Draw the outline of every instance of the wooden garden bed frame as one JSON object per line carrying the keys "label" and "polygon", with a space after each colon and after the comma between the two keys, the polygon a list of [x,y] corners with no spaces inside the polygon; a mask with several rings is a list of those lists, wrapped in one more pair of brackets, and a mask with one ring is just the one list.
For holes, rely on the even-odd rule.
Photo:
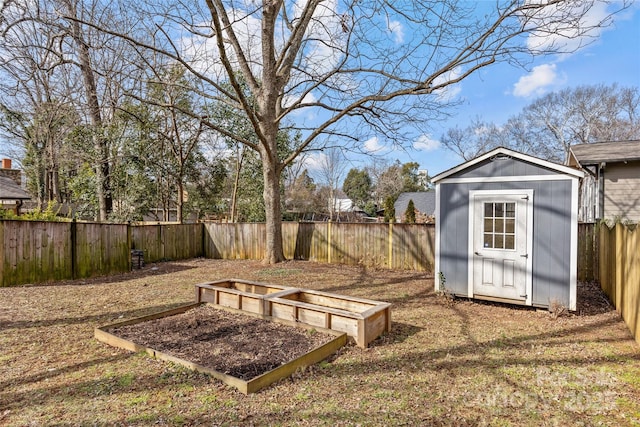
{"label": "wooden garden bed frame", "polygon": [[323,292],[236,279],[230,279],[202,283],[195,285],[196,301],[232,308],[269,317],[347,333],[362,349],[382,334],[391,330],[391,304],[372,300]]}
{"label": "wooden garden bed frame", "polygon": [[329,329],[314,327],[308,325],[270,317],[222,306],[216,307],[220,309],[240,313],[287,325],[334,335],[333,339],[307,353],[263,374],[248,380],[244,380],[186,360],[156,350],[119,337],[109,332],[110,329],[149,321],[180,314],[200,306],[202,302],[198,302],[170,310],[134,319],[111,324],[94,329],[94,335],[97,340],[110,345],[135,352],[145,352],[154,358],[175,363],[196,371],[206,373],[230,386],[234,387],[244,394],[254,393],[281,379],[289,376],[299,369],[315,364],[329,357],[346,344],[347,338],[345,333]]}

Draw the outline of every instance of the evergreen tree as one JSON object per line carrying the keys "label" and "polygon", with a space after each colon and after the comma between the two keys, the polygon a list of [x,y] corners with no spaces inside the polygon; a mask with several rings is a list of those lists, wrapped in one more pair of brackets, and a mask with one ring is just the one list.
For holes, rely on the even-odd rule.
{"label": "evergreen tree", "polygon": [[414,203],[412,199],[410,199],[408,203],[407,208],[405,212],[405,222],[408,223],[412,223],[410,224],[416,223],[416,213]]}

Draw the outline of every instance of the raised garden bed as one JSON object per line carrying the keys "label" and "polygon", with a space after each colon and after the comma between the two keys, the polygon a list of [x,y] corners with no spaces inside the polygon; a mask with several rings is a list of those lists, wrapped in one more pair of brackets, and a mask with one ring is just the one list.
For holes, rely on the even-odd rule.
{"label": "raised garden bed", "polygon": [[303,289],[286,287],[268,284],[231,279],[215,282],[208,282],[196,285],[196,301],[209,303],[241,310],[266,316],[347,333],[359,346],[365,348],[372,341],[391,328],[391,304],[378,301]]}
{"label": "raised garden bed", "polygon": [[277,319],[268,320],[262,316],[228,308],[215,307],[207,304],[196,303],[148,316],[96,328],[94,335],[99,341],[135,352],[145,352],[155,358],[173,362],[197,371],[207,373],[246,394],[255,392],[291,374],[297,370],[319,362],[334,353],[346,343],[346,335],[336,331],[302,325]]}
{"label": "raised garden bed", "polygon": [[241,310],[257,314],[264,314],[264,296],[281,293],[283,292],[287,293],[291,288],[275,285],[236,279],[228,279],[197,284],[195,287],[196,295],[196,302],[205,302],[217,305]]}

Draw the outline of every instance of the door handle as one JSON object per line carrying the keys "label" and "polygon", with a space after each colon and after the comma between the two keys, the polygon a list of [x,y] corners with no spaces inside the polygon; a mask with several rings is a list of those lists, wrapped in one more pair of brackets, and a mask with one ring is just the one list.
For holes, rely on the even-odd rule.
{"label": "door handle", "polygon": [[475,255],[480,256],[481,256],[483,255],[479,252],[477,251],[476,250]]}

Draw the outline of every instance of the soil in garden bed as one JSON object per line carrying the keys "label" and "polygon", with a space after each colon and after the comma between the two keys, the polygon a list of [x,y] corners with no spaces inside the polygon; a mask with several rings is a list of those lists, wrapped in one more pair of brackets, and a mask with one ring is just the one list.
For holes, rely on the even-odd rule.
{"label": "soil in garden bed", "polygon": [[181,314],[121,327],[112,328],[108,331],[117,336],[147,347],[247,381],[305,354],[336,337],[313,330],[307,330],[241,314],[218,309],[206,304]]}

